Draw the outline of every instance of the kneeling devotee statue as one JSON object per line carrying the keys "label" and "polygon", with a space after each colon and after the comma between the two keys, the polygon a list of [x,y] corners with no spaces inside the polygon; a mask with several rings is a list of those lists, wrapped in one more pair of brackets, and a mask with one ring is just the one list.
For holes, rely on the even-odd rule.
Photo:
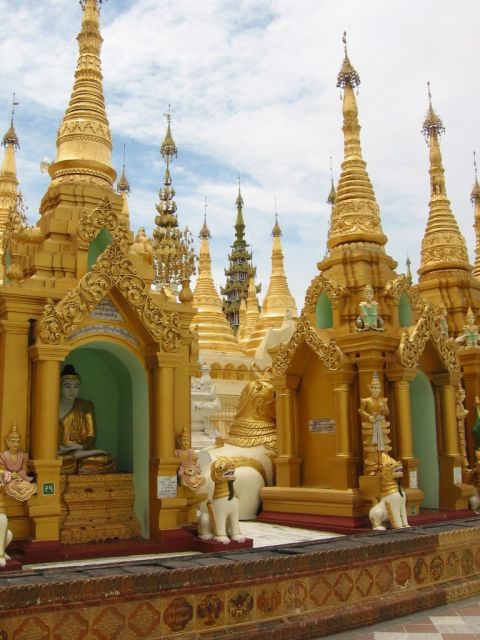
{"label": "kneeling devotee statue", "polygon": [[15,422],[6,437],[7,450],[0,453],[0,473],[3,473],[3,480],[5,493],[11,497],[19,501],[26,501],[37,492],[37,486],[32,477],[27,474],[28,454],[20,449],[21,437],[16,426]]}
{"label": "kneeling devotee statue", "polygon": [[62,466],[61,473],[68,474],[87,474],[110,473],[116,471],[116,461],[114,456],[104,450],[94,448],[95,444],[95,416],[93,403],[78,397],[80,390],[81,378],[72,365],[66,364],[61,375],[61,392],[59,404],[59,455],[62,459]]}

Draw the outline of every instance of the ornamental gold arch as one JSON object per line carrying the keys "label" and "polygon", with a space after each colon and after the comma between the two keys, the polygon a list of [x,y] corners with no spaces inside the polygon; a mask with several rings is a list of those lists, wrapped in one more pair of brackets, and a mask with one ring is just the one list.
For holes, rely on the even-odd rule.
{"label": "ornamental gold arch", "polygon": [[89,214],[82,212],[78,232],[83,240],[92,241],[104,227],[113,236],[113,242],[102,252],[90,271],[81,278],[76,287],[67,293],[65,297],[55,305],[52,299],[48,299],[38,329],[38,337],[41,342],[54,345],[59,344],[77,329],[87,316],[114,287],[119,291],[163,350],[167,352],[178,352],[182,335],[179,326],[179,318],[177,313],[163,311],[153,300],[147,284],[138,276],[131,260],[126,254],[128,246],[128,232],[124,224],[120,222],[107,198]]}
{"label": "ornamental gold arch", "polygon": [[417,368],[419,359],[424,350],[427,341],[431,338],[449,373],[456,373],[460,372],[460,365],[454,343],[453,339],[447,336],[442,332],[440,324],[434,308],[431,304],[426,304],[423,309],[420,317],[410,334],[408,328],[403,331],[397,352],[398,358],[402,365],[408,368]]}
{"label": "ornamental gold arch", "polygon": [[302,343],[306,343],[329,370],[338,370],[342,367],[344,359],[344,354],[340,348],[333,339],[327,342],[322,341],[303,312],[296,322],[295,330],[287,344],[281,347],[275,355],[272,362],[272,372],[274,377],[280,377],[286,373],[298,348]]}
{"label": "ornamental gold arch", "polygon": [[321,273],[313,279],[307,291],[304,306],[304,311],[307,313],[314,313],[318,299],[323,291],[326,293],[331,303],[332,307],[336,307],[344,291],[344,287],[338,283],[334,282]]}

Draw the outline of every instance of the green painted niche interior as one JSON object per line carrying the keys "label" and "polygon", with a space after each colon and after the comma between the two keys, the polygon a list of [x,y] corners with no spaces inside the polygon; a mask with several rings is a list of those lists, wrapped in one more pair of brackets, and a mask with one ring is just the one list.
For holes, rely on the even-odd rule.
{"label": "green painted niche interior", "polygon": [[406,292],[403,292],[400,297],[398,308],[399,318],[399,323],[401,327],[407,327],[412,325],[412,309],[410,300]]}
{"label": "green painted niche interior", "polygon": [[437,442],[434,397],[429,378],[420,370],[410,385],[411,410],[414,454],[419,461],[418,478],[418,486],[424,493],[424,500],[421,505],[426,508],[439,508],[439,470],[437,454]]}
{"label": "green painted niche interior", "polygon": [[104,227],[98,234],[94,240],[89,243],[88,256],[88,270],[90,270],[95,263],[99,256],[112,241],[112,237],[108,231]]}
{"label": "green painted niche interior", "polygon": [[148,473],[149,444],[148,395],[146,374],[140,362],[128,349],[112,343],[97,341],[80,347],[71,352],[65,362],[73,365],[81,377],[80,397],[92,401],[95,407],[96,425],[96,446],[117,455],[118,471],[133,473],[135,493],[135,512],[141,525],[142,535],[148,537],[149,510]]}
{"label": "green painted niche interior", "polygon": [[333,327],[333,315],[331,303],[326,293],[323,290],[318,299],[316,307],[316,321],[317,327],[322,329],[329,328]]}

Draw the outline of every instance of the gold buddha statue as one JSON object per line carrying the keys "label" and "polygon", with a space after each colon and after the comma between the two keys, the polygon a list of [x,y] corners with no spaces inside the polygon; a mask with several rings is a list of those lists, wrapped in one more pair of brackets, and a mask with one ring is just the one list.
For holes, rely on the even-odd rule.
{"label": "gold buddha statue", "polygon": [[94,448],[95,444],[95,415],[93,403],[78,397],[80,390],[81,378],[72,365],[66,364],[62,372],[59,407],[59,447],[58,454],[62,459],[62,467],[61,472],[65,474],[87,474],[110,473],[116,471],[116,461],[114,456],[104,450]]}

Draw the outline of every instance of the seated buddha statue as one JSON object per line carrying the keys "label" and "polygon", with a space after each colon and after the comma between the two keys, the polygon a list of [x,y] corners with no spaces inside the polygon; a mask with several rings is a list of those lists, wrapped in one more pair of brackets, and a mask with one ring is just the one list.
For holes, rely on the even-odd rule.
{"label": "seated buddha statue", "polygon": [[363,299],[359,304],[360,315],[356,319],[357,331],[366,331],[370,330],[377,331],[384,331],[384,322],[382,317],[378,313],[378,303],[374,299],[374,290],[368,283],[363,290]]}
{"label": "seated buddha statue", "polygon": [[80,392],[81,378],[72,365],[66,364],[61,375],[61,392],[59,404],[59,447],[58,454],[62,459],[62,466],[61,473],[68,474],[86,474],[109,473],[116,471],[116,458],[107,451],[95,448],[95,415],[93,403],[78,397]]}

